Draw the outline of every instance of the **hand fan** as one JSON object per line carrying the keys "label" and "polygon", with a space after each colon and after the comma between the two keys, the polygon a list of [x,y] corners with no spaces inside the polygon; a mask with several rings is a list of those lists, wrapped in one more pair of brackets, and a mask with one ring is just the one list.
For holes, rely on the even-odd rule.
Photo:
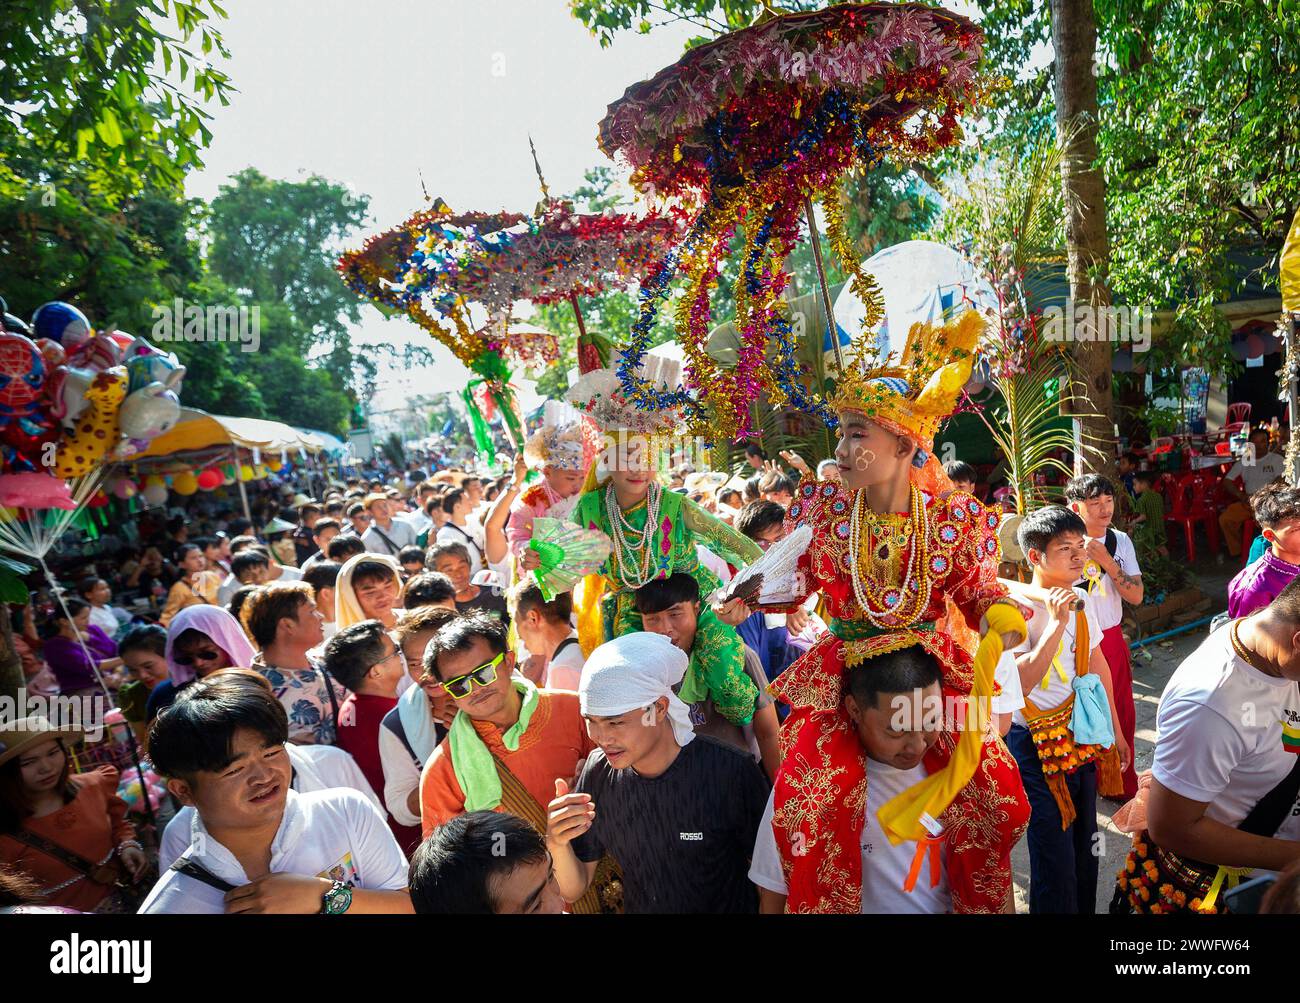
{"label": "hand fan", "polygon": [[540,556],[542,566],[530,572],[547,602],[551,601],[555,596],[571,590],[581,578],[600,570],[612,550],[612,541],[601,531],[584,529],[571,523],[547,517],[537,517],[533,524],[533,536],[528,546]]}
{"label": "hand fan", "polygon": [[709,598],[711,604],[721,604],[737,598],[742,599],[746,605],[756,609],[768,606],[785,606],[794,604],[799,598],[795,577],[799,558],[807,551],[812,539],[812,527],[806,524],[797,528],[786,537],[772,545],[760,559],[737,573],[729,583],[713,593]]}

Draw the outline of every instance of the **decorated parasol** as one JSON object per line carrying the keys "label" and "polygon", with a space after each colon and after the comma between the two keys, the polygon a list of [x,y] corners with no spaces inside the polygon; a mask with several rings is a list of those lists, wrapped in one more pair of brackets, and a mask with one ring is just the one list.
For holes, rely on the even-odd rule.
{"label": "decorated parasol", "polygon": [[[821,203],[829,241],[866,311],[864,327],[874,331],[881,317],[881,297],[871,278],[855,260],[838,197],[838,183],[850,169],[870,169],[887,156],[908,164],[958,141],[958,117],[978,98],[982,32],[967,19],[923,4],[854,3],[806,13],[765,14],[757,24],[692,50],[648,81],[632,86],[609,110],[599,129],[603,152],[633,168],[632,183],[641,193],[697,207],[685,238],[642,288],[642,307],[620,375],[627,394],[645,409],[683,405],[697,428],[709,426],[734,439],[749,432],[752,403],[765,388],[777,404],[788,403],[835,423],[823,400],[800,383],[792,328],[782,294],[789,279],[784,264],[807,222],[818,272],[826,321],[842,369],[813,204]],[[684,272],[689,285],[675,318],[687,361],[686,386],[662,393],[636,376],[660,305],[677,270]],[[738,231],[745,237],[734,299],[741,344],[735,370],[724,375],[703,351],[710,327],[710,291],[717,282],[721,263]]]}
{"label": "decorated parasol", "polygon": [[448,254],[416,264],[425,269],[431,285],[442,287],[446,294],[482,304],[493,317],[508,315],[516,302],[527,301],[541,306],[566,301],[571,304],[579,330],[579,369],[584,373],[608,365],[610,343],[586,327],[579,297],[598,295],[611,287],[642,279],[658,265],[685,230],[681,214],[635,216],[610,209],[598,214],[578,213],[571,202],[551,196],[533,148],[533,159],[543,197],[530,218],[479,241],[454,245]]}
{"label": "decorated parasol", "polygon": [[398,226],[368,239],[361,248],[343,253],[336,268],[347,287],[389,316],[401,312],[445,346],[476,375],[462,392],[478,452],[490,466],[496,459],[489,424],[497,409],[517,449],[523,449],[524,435],[511,382],[509,351],[514,346],[534,353],[536,346],[523,336],[510,341],[507,317],[477,330],[471,328],[470,303],[457,284],[470,249],[484,249],[499,241],[504,230],[525,220],[524,215],[511,213],[454,213],[442,199],[434,199],[430,207],[416,213]]}

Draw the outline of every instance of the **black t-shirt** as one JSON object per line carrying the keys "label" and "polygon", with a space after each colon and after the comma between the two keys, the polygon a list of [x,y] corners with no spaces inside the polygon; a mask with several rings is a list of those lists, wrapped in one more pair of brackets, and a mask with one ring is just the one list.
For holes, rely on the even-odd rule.
{"label": "black t-shirt", "polygon": [[478,610],[498,616],[508,627],[510,623],[510,619],[506,601],[500,590],[487,585],[478,586],[479,594],[473,599],[466,602],[456,601],[457,612],[465,612],[471,610]]}
{"label": "black t-shirt", "polygon": [[626,913],[756,913],[758,892],[748,878],[749,863],[771,785],[750,755],[706,736],[696,736],[659,778],[643,778],[630,769],[614,770],[598,748],[590,754],[574,790],[590,794],[597,810],[592,828],[572,842],[577,857],[586,862],[597,861],[607,849],[622,868]]}

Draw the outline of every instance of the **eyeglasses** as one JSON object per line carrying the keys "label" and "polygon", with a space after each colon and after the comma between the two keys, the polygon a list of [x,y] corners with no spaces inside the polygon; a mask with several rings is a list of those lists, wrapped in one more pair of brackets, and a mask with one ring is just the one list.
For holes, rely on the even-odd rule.
{"label": "eyeglasses", "polygon": [[487,686],[496,680],[498,668],[505,656],[503,652],[487,663],[466,674],[441,683],[443,689],[454,699],[462,699],[470,694],[475,683],[481,686]]}
{"label": "eyeglasses", "polygon": [[403,666],[403,672],[407,672],[408,664],[403,651],[400,647],[395,647],[394,651],[366,667],[366,672],[396,656],[400,658]]}
{"label": "eyeglasses", "polygon": [[200,651],[187,655],[182,655],[173,653],[172,659],[177,665],[186,666],[190,666],[199,661],[208,662],[216,661],[223,657],[223,653],[214,648]]}

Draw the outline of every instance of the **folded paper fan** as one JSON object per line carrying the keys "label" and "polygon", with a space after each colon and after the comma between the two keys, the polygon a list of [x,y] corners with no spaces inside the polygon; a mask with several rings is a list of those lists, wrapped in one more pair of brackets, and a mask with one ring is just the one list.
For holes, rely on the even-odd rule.
{"label": "folded paper fan", "polygon": [[714,592],[710,597],[711,604],[721,604],[738,598],[751,608],[792,605],[799,600],[796,578],[798,559],[807,551],[812,539],[812,527],[806,524],[797,528],[786,537],[772,545],[761,558],[737,573],[728,584]]}
{"label": "folded paper fan", "polygon": [[585,529],[550,517],[537,517],[533,524],[533,537],[528,546],[540,556],[542,566],[530,572],[548,603],[556,596],[569,591],[583,578],[601,569],[612,549],[612,542],[602,531]]}

